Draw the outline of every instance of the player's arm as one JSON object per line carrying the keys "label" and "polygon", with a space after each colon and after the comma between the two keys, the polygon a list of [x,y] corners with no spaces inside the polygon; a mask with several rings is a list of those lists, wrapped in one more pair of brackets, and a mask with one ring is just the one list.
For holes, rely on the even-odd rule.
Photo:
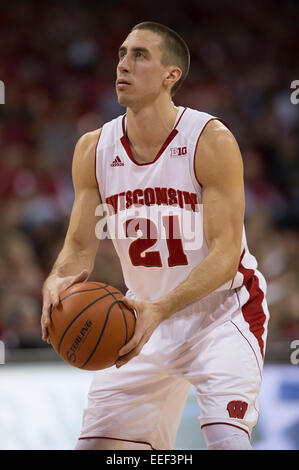
{"label": "player's arm", "polygon": [[185,281],[158,302],[168,317],[173,313],[200,299],[234,278],[238,268],[240,257],[245,205],[243,169],[243,163],[238,144],[230,131],[219,121],[214,120],[209,123],[199,141],[195,159],[195,170],[197,178],[202,186],[203,224],[205,235],[209,249],[209,255],[193,270]]}
{"label": "player's arm", "polygon": [[95,151],[101,129],[83,135],[77,142],[74,153],[72,167],[72,176],[75,196],[68,228],[63,247],[50,273],[43,286],[43,308],[41,322],[43,338],[44,340],[48,339],[47,327],[50,321],[50,312],[51,308],[58,305],[59,301],[59,294],[65,289],[74,283],[86,280],[93,269],[95,256],[98,248],[99,241],[95,233],[95,227],[98,220],[95,215],[95,209],[101,202],[94,171],[95,164],[94,160],[95,156]]}
{"label": "player's arm", "polygon": [[132,339],[120,350],[120,358],[117,365],[122,365],[139,353],[143,346],[148,340],[154,330],[161,321],[169,317],[175,312],[182,309],[210,293],[234,278],[239,265],[244,217],[245,200],[244,193],[243,166],[241,154],[237,142],[229,130],[219,121],[213,120],[206,127],[199,141],[195,159],[195,170],[197,178],[202,187],[203,221],[205,235],[209,249],[209,253],[201,263],[193,269],[186,280],[166,295],[154,302],[143,302],[124,299],[127,304],[135,309],[138,314],[135,333]]}

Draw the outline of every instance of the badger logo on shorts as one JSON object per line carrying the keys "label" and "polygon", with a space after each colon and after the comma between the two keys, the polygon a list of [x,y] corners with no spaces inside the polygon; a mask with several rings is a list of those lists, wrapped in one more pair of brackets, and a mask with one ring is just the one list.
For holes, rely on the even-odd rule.
{"label": "badger logo on shorts", "polygon": [[230,401],[227,406],[227,409],[230,417],[232,418],[236,418],[243,419],[245,414],[248,407],[248,403],[242,401],[234,400],[235,401]]}

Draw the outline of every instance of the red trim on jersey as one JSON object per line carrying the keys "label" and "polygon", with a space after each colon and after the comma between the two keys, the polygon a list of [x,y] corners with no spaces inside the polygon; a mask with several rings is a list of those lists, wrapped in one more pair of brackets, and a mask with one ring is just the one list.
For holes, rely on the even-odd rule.
{"label": "red trim on jersey", "polygon": [[224,424],[230,426],[235,427],[244,431],[248,436],[248,437],[250,441],[250,437],[249,432],[240,426],[233,424],[225,422],[210,422],[212,423],[208,423],[201,425],[201,429],[203,429],[203,428],[211,425]]}
{"label": "red trim on jersey", "polygon": [[164,143],[160,150],[156,156],[154,161],[156,161],[162,154],[168,146],[170,143],[178,133],[178,131],[175,127],[171,132],[170,134]]}
{"label": "red trim on jersey", "polygon": [[182,118],[183,115],[187,109],[187,107],[185,107],[182,113],[181,114],[181,115],[178,120],[176,124],[174,129],[176,129],[179,123]]}
{"label": "red trim on jersey", "polygon": [[181,119],[187,108],[188,107],[185,107],[178,120],[175,126],[167,138],[153,161],[145,163],[141,163],[136,161],[133,155],[129,141],[126,134],[124,122],[126,115],[124,115],[122,121],[122,125],[123,135],[120,140],[128,156],[135,165],[142,166],[149,165],[154,163],[158,160],[170,143],[178,133],[177,127]]}
{"label": "red trim on jersey", "polygon": [[256,338],[258,342],[261,353],[263,359],[264,357],[264,342],[262,336],[265,330],[264,325],[266,320],[266,316],[263,309],[262,303],[266,294],[261,290],[258,277],[255,274],[253,269],[245,268],[240,262],[239,271],[244,275],[244,284],[249,294],[249,298],[247,302],[241,307],[242,313],[245,320],[249,325],[250,330]]}
{"label": "red trim on jersey", "polygon": [[195,163],[195,158],[199,140],[203,132],[208,124],[213,120],[217,120],[221,122],[223,124],[230,130],[231,130],[227,124],[226,122],[221,119],[216,117],[212,117],[212,118],[208,120],[201,131],[199,135],[196,143],[195,148],[193,159],[193,165],[194,175],[196,180],[200,187],[202,187],[202,185],[199,181],[196,174]]}
{"label": "red trim on jersey", "polygon": [[97,143],[95,149],[94,165],[95,173],[95,177],[99,191],[100,194],[100,186],[97,177],[97,150],[100,139],[102,133],[102,129],[101,127],[100,132],[97,141]]}
{"label": "red trim on jersey", "polygon": [[142,444],[150,446],[152,450],[155,450],[150,443],[142,441],[130,440],[129,439],[115,438],[103,436],[88,436],[86,437],[81,437],[77,438],[80,440],[89,439],[106,439],[117,440],[126,442],[130,442]]}

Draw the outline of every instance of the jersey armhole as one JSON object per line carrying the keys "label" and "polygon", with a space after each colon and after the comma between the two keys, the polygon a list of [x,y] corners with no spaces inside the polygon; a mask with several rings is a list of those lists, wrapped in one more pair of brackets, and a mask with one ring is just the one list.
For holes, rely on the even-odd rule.
{"label": "jersey armhole", "polygon": [[94,174],[98,189],[101,198],[101,202],[103,203],[102,196],[101,194],[99,181],[97,173],[98,166],[97,162],[98,158],[98,150],[99,144],[103,129],[103,127],[102,127],[99,133],[99,134],[95,148],[94,163]]}
{"label": "jersey armhole", "polygon": [[216,117],[211,117],[205,124],[202,129],[197,139],[194,151],[193,160],[193,172],[192,170],[193,178],[194,180],[200,189],[202,189],[202,185],[198,179],[196,174],[195,165],[195,160],[198,144],[203,132],[205,129],[208,123],[209,123],[213,120],[217,120],[220,122],[231,131],[230,127],[229,126],[225,121],[220,118]]}

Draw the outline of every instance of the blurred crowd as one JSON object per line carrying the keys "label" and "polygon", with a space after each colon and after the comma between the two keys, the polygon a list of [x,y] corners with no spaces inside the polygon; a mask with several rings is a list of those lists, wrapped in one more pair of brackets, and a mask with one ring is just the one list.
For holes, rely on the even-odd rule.
{"label": "blurred crowd", "polygon": [[[248,244],[268,282],[268,299],[271,316],[269,336],[269,354],[275,354],[275,346],[299,338],[299,246],[299,106],[291,102],[291,81],[299,79],[298,6],[296,0],[237,2],[226,2],[218,0],[187,0],[175,3],[165,0],[157,8],[150,2],[112,0],[108,3],[30,1],[24,2],[0,2],[0,79],[5,83],[5,104],[0,106],[0,337],[8,348],[25,348],[48,347],[41,339],[40,326],[42,285],[62,247],[73,199],[71,164],[75,143],[82,134],[125,112],[117,103],[114,87],[118,48],[135,23],[147,20],[159,21],[175,29],[184,37],[191,50],[191,67],[189,77],[174,99],[176,105],[188,106],[220,117],[227,122],[239,143],[244,161],[246,192],[246,224]],[[110,240],[103,240],[100,245],[92,278],[110,283],[125,291],[119,263]]]}

